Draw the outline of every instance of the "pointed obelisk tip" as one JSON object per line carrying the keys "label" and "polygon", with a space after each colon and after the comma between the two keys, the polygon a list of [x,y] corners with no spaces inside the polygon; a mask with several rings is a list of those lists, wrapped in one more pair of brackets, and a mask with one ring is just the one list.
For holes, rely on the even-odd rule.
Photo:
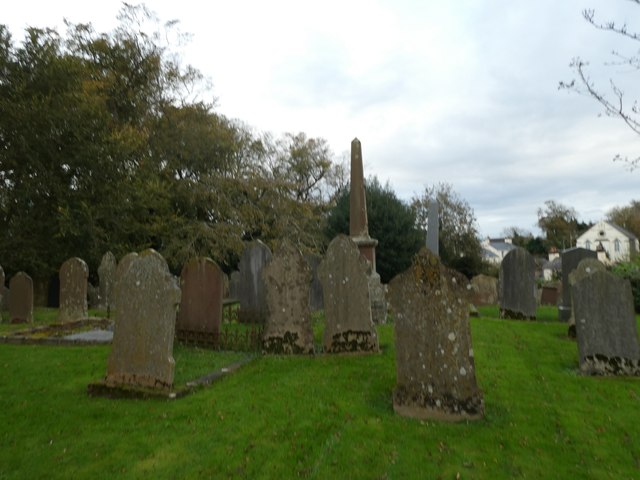
{"label": "pointed obelisk tip", "polygon": [[353,144],[357,143],[359,144],[360,142],[358,138],[356,137],[355,136],[351,143]]}

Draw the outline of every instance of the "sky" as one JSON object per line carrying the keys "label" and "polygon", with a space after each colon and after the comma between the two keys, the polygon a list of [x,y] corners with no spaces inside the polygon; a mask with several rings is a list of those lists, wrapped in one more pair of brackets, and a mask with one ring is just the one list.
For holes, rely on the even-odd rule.
{"label": "sky", "polygon": [[[640,156],[640,138],[619,120],[605,116],[597,103],[588,97],[558,89],[558,82],[575,78],[569,64],[574,56],[589,61],[590,78],[605,91],[611,78],[621,83],[628,98],[640,98],[640,75],[626,67],[604,65],[612,60],[611,50],[635,55],[640,44],[592,27],[581,17],[584,9],[595,9],[597,19],[627,23],[631,31],[640,32],[640,7],[629,0],[428,0],[239,0],[181,1],[149,0],[144,3],[163,22],[177,19],[180,32],[191,34],[189,43],[172,45],[185,62],[208,76],[212,87],[201,94],[204,101],[216,101],[215,111],[277,136],[289,132],[327,139],[337,161],[348,158],[352,138],[361,140],[365,174],[390,185],[402,201],[421,195],[429,184],[448,183],[473,208],[481,236],[497,237],[512,225],[539,235],[536,212],[550,199],[575,209],[580,221],[599,221],[612,208],[639,198],[640,169],[631,172],[623,163],[611,160],[618,154],[632,158]],[[56,28],[64,34],[64,18],[73,23],[91,23],[98,32],[110,32],[116,25],[121,2],[106,0],[99,2],[63,0],[52,1],[21,1],[4,6],[0,20],[19,42],[27,26]]]}

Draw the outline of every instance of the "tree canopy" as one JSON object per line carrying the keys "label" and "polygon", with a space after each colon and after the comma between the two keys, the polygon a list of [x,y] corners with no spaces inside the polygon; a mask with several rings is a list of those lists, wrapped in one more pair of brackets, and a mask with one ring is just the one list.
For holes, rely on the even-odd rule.
{"label": "tree canopy", "polygon": [[471,206],[454,191],[452,185],[447,183],[442,183],[426,187],[421,196],[414,196],[411,204],[417,219],[417,225],[425,232],[427,227],[428,213],[430,200],[437,199],[439,206],[439,252],[442,262],[446,265],[461,272],[470,277],[479,273],[482,269],[482,253],[475,214]]}
{"label": "tree canopy", "polygon": [[[365,182],[367,211],[370,236],[379,241],[376,250],[376,268],[383,282],[387,283],[396,275],[407,269],[411,264],[412,257],[424,243],[425,239],[421,232],[416,228],[415,212],[398,198],[388,182],[383,186],[375,176],[367,178]],[[340,233],[349,235],[350,197],[350,187],[346,187],[338,199],[336,205],[329,213],[326,234],[327,241]]]}
{"label": "tree canopy", "polygon": [[162,253],[176,273],[190,256],[201,255],[211,256],[228,271],[235,268],[245,240],[259,238],[271,245],[286,236],[308,251],[322,251],[327,212],[344,186],[344,168],[334,162],[327,141],[298,133],[275,138],[215,112],[215,105],[194,96],[204,81],[201,74],[190,66],[182,66],[167,42],[176,23],[162,25],[142,6],[123,5],[119,26],[111,33],[96,33],[90,24],[68,24],[65,37],[52,29],[27,29],[23,42],[15,43],[6,27],[0,24],[0,221],[4,229],[0,241],[0,260],[8,276],[22,269],[35,278],[48,279],[69,256],[80,256],[94,272],[107,249],[117,256],[151,247]]}

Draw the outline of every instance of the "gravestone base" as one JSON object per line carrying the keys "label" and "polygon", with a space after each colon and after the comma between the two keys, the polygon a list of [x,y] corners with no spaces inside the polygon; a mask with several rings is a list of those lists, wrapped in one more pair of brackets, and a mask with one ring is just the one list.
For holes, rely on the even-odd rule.
{"label": "gravestone base", "polygon": [[536,320],[536,316],[530,316],[522,312],[515,311],[508,309],[500,308],[500,318],[504,319],[525,320]]}
{"label": "gravestone base", "polygon": [[145,399],[156,398],[161,398],[172,399],[176,398],[176,393],[170,390],[139,387],[135,387],[130,385],[114,385],[106,383],[106,381],[102,381],[89,384],[87,388],[87,392],[90,396],[116,399],[125,398]]}
{"label": "gravestone base", "polygon": [[145,375],[125,373],[113,373],[107,375],[104,382],[107,387],[127,387],[135,389],[150,389],[156,391],[170,392],[172,388],[172,383],[165,382],[158,378],[149,375]]}
{"label": "gravestone base", "polygon": [[379,351],[377,335],[369,331],[344,331],[333,335],[330,346],[325,353],[376,353]]}
{"label": "gravestone base", "polygon": [[262,339],[262,351],[266,354],[313,354],[314,352],[313,346],[304,341],[299,336],[297,332],[286,332],[281,336],[270,336]]}
{"label": "gravestone base", "polygon": [[635,360],[618,357],[608,357],[604,355],[596,355],[586,356],[580,366],[581,373],[586,375],[603,376],[640,376],[640,360]]}
{"label": "gravestone base", "polygon": [[484,406],[482,396],[476,396],[465,399],[455,399],[451,397],[437,398],[430,396],[421,391],[417,392],[411,392],[407,389],[403,387],[397,387],[393,393],[393,403],[394,411],[399,415],[412,418],[423,419],[441,420],[445,421],[456,422],[481,419],[484,414]]}

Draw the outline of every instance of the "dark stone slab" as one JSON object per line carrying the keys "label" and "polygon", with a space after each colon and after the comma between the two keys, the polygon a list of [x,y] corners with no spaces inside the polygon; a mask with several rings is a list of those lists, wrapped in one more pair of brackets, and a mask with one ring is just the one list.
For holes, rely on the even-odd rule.
{"label": "dark stone slab", "polygon": [[30,276],[23,272],[19,272],[11,278],[9,285],[10,292],[9,299],[9,319],[11,323],[29,323],[33,322],[33,282]]}
{"label": "dark stone slab", "polygon": [[562,300],[559,306],[559,320],[567,322],[572,318],[572,309],[571,296],[570,277],[571,273],[576,269],[582,260],[588,258],[597,259],[597,252],[579,247],[564,250],[561,253],[562,275]]}
{"label": "dark stone slab", "polygon": [[88,317],[87,290],[87,286],[89,270],[87,264],[80,258],[74,257],[65,261],[59,270],[60,288],[60,301],[58,319],[61,322],[72,321]]}
{"label": "dark stone slab", "polygon": [[502,261],[500,268],[499,284],[500,314],[501,318],[532,320],[536,318],[536,310],[537,306],[535,276],[535,263],[533,258],[524,248],[516,247],[508,252]]}
{"label": "dark stone slab", "polygon": [[240,300],[239,321],[243,323],[264,323],[267,315],[266,296],[266,290],[262,276],[262,270],[271,258],[272,255],[270,250],[262,241],[257,240],[249,244],[244,250],[240,260],[239,267],[240,276],[238,286],[237,298]]}

